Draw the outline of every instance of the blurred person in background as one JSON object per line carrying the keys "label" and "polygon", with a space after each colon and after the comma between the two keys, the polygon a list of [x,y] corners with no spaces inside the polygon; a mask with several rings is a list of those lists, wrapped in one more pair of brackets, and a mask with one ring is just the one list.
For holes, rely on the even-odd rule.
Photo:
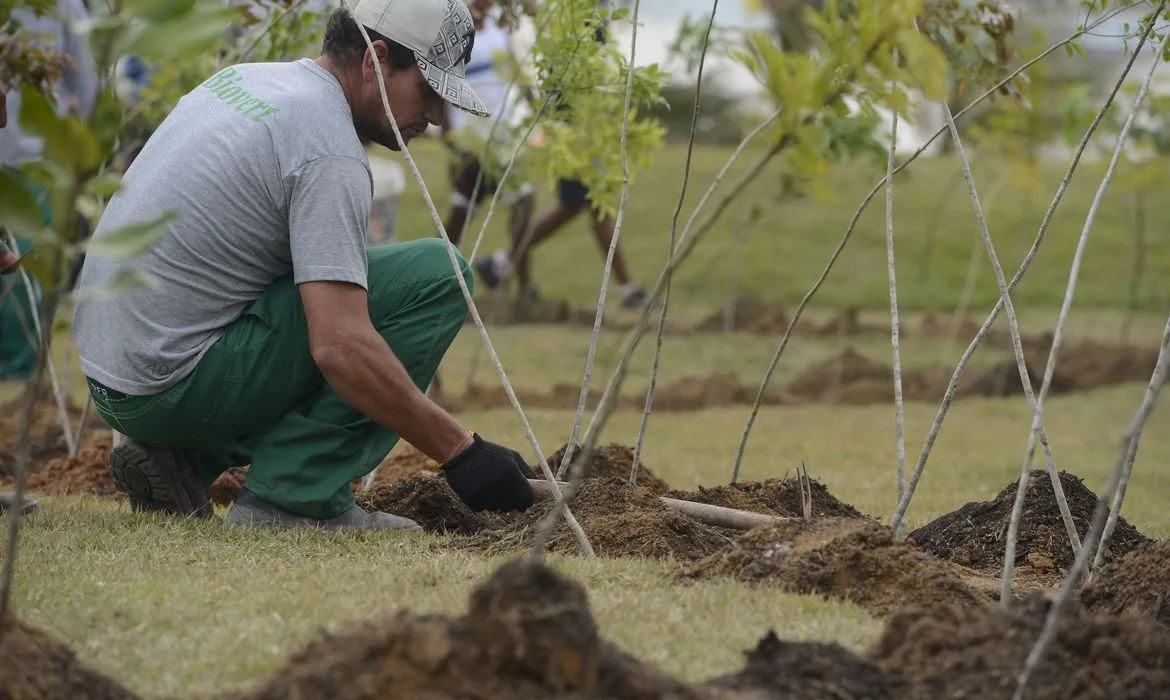
{"label": "blurred person in background", "polygon": [[[69,31],[68,24],[89,19],[89,10],[82,0],[58,0],[54,8],[39,18],[29,8],[17,6],[11,16],[21,24],[21,31],[39,39],[52,50],[66,58],[60,77],[51,87],[51,100],[58,115],[75,115],[84,119],[91,115],[97,99],[98,83],[96,64],[86,37]],[[32,307],[41,308],[43,292],[35,282],[30,287],[19,270],[9,270],[17,257],[27,252],[33,245],[26,232],[2,230],[0,237],[12,250],[0,251],[0,271],[7,272],[0,277],[0,380],[31,380],[37,364],[37,343]],[[22,176],[20,166],[43,159],[44,139],[21,130],[20,122],[22,98],[19,88],[5,94],[5,123],[0,129],[0,166],[30,192],[39,205],[44,226],[52,226],[52,211],[43,188]],[[52,317],[43,320],[46,325],[51,325]],[[88,228],[83,224],[82,233]]]}

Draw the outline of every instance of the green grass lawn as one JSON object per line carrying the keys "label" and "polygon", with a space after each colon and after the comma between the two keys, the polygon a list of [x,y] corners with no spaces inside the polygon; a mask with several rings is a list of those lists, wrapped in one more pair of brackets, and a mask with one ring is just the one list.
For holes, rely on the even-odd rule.
{"label": "green grass lawn", "polygon": [[[780,201],[778,164],[772,163],[739,197],[676,275],[672,299],[718,305],[734,291],[794,306],[814,282],[865,195],[885,172],[867,161],[835,167],[828,175],[829,198]],[[974,244],[982,258],[974,300],[976,308],[989,308],[999,296],[995,279],[979,238],[979,230],[957,157],[921,158],[896,177],[894,201],[899,302],[903,308],[950,311],[960,299]],[[651,169],[635,173],[620,241],[635,276],[651,283],[665,265],[671,220],[678,198],[686,155],[685,147],[671,145],[657,157]],[[1127,166],[1123,163],[1097,214],[1081,272],[1075,308],[1122,308],[1127,300],[1134,255],[1133,193],[1120,181]],[[1035,194],[1011,182],[993,198],[986,196],[1010,165],[972,151],[972,166],[998,256],[1009,279],[1035,235],[1068,164],[1056,161],[1042,168]],[[1074,250],[1106,163],[1082,162],[1054,218],[1035,264],[1012,298],[1021,307],[1060,307]],[[851,241],[815,301],[831,309],[850,304],[871,309],[888,308],[884,189],[862,216]],[[547,295],[594,307],[604,259],[583,217],[538,249],[533,261],[536,282]],[[1139,301],[1145,309],[1165,309],[1165,280],[1170,272],[1170,246],[1159,245],[1156,224],[1150,222]],[[680,229],[733,150],[728,147],[696,146],[687,194],[680,220]],[[421,142],[411,148],[441,216],[446,214],[449,192],[444,151],[435,143]],[[399,207],[400,239],[437,235],[419,187],[407,167],[408,184]],[[499,202],[487,232],[484,251],[505,245],[506,208]],[[723,188],[760,156],[759,150],[750,146],[737,161]],[[731,244],[753,206],[759,206],[763,216],[746,231],[742,247]],[[555,205],[554,191],[540,184],[537,206],[539,212]],[[474,220],[462,249],[469,254],[484,214]]]}
{"label": "green grass lawn", "polygon": [[[213,524],[176,522],[131,515],[126,507],[82,498],[45,498],[46,511],[28,522],[19,550],[15,610],[27,621],[56,632],[89,661],[148,696],[204,694],[258,682],[319,632],[399,608],[456,613],[465,609],[467,591],[500,561],[445,548],[441,536],[226,531]],[[555,566],[586,584],[604,635],[671,673],[694,680],[739,668],[743,652],[771,627],[784,639],[831,640],[859,649],[873,641],[882,625],[856,607],[721,581],[682,586],[670,581],[671,563],[630,560],[591,561],[558,555]],[[831,173],[834,200],[774,203],[775,171],[751,187],[676,279],[677,318],[693,320],[719,308],[733,288],[792,308],[816,277],[858,203],[881,172],[858,164]],[[893,406],[763,408],[747,448],[741,479],[789,475],[801,462],[839,498],[885,520],[897,503]],[[961,293],[977,228],[963,186],[944,198],[958,164],[952,160],[922,160],[896,183],[900,301],[907,310],[951,312]],[[1019,476],[1031,414],[1024,397],[956,401],[943,428],[908,516],[912,528],[974,500],[986,500]],[[678,489],[726,483],[748,413],[744,406],[653,415],[645,443],[644,463]],[[1049,399],[1044,416],[1059,468],[1078,474],[1097,492],[1115,462],[1118,443],[1141,398],[1145,384],[1134,383]],[[1115,186],[1100,213],[1081,278],[1069,332],[1075,337],[1117,338],[1133,251],[1126,192]],[[590,334],[588,327],[491,326],[490,335],[513,382],[526,390],[581,381]],[[1015,296],[1025,334],[1039,333],[1054,324],[1072,254],[1101,166],[1093,165],[1077,176],[1031,276]],[[878,198],[820,296],[810,320],[822,320],[847,304],[860,306],[868,323],[889,324],[882,197]],[[632,265],[641,279],[652,280],[663,260],[685,152],[673,147],[636,180],[623,238]],[[713,334],[666,338],[661,379],[730,370],[746,383],[758,383],[779,337]],[[1123,515],[1150,537],[1170,536],[1167,409],[1160,406],[1145,431]],[[539,251],[537,268],[545,294],[592,308],[603,261],[582,221]],[[888,364],[890,338],[879,333],[849,339],[794,336],[775,377],[778,384],[848,346]],[[1013,267],[1042,214],[1062,168],[1046,170],[1044,193],[1025,217],[1001,195],[989,216],[1003,264]],[[1132,340],[1152,348],[1166,320],[1154,284],[1170,274],[1170,250],[1154,245],[1147,255],[1142,314],[1134,323]],[[474,328],[461,332],[442,368],[450,388],[461,391],[474,361],[479,384],[498,385]],[[951,368],[971,338],[961,336],[953,344],[908,333],[901,348],[907,369]],[[459,420],[492,439],[531,453],[514,412],[503,409],[462,413]],[[529,410],[527,414],[546,456],[565,443],[574,418],[571,411]],[[915,402],[906,406],[907,469],[916,461],[938,406]],[[405,239],[434,234],[418,186],[410,183],[398,227]],[[687,201],[693,205],[730,151],[699,148]],[[446,205],[445,165],[436,146],[413,147],[442,211]],[[738,253],[741,273],[736,277],[728,241],[744,208],[763,203],[764,215]],[[626,333],[605,330],[592,383],[604,387]],[[622,411],[613,416],[602,441],[634,443],[641,412]],[[625,392],[636,396],[647,385],[653,337],[639,349]],[[986,260],[970,315],[981,321],[998,295]],[[502,244],[505,215],[498,211],[485,250]],[[998,164],[975,158],[981,184],[996,178]],[[985,364],[1009,357],[1002,349],[984,348],[975,360]],[[69,382],[76,397],[84,390],[75,366]],[[937,236],[929,263],[924,261],[930,232]],[[909,312],[904,322],[913,330],[922,318]],[[540,208],[552,201],[542,189]]]}

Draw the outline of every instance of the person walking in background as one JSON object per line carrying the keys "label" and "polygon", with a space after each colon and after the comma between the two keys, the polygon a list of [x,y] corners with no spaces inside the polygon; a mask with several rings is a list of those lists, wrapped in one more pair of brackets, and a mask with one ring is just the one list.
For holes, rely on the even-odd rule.
{"label": "person walking in background", "polygon": [[[86,37],[70,31],[69,24],[89,19],[89,12],[82,0],[59,0],[49,12],[39,17],[30,9],[18,6],[12,14],[29,36],[38,38],[53,51],[67,58],[60,77],[51,87],[57,113],[61,115],[72,114],[87,119],[97,103],[98,83],[95,61]],[[0,276],[0,379],[24,381],[32,378],[37,362],[37,342],[31,308],[40,307],[43,290],[34,282],[30,288],[23,275],[16,271]],[[22,98],[19,88],[5,94],[6,122],[0,129],[0,167],[29,191],[39,203],[43,225],[52,226],[52,211],[43,189],[23,176],[19,166],[43,159],[43,138],[24,132],[20,125]],[[15,250],[0,254],[11,263],[33,245],[26,232],[5,230],[0,236]]]}
{"label": "person walking in background", "polygon": [[[513,234],[509,251],[497,250],[490,256],[475,261],[474,266],[477,273],[489,289],[495,289],[510,273],[515,272],[519,286],[518,299],[539,301],[539,289],[532,283],[531,268],[531,255],[534,247],[546,241],[587,210],[594,234],[603,256],[607,256],[615,231],[615,221],[611,215],[601,213],[592,203],[588,188],[581,180],[574,178],[561,178],[557,183],[558,204],[539,218],[532,227]],[[614,252],[613,271],[617,278],[623,308],[632,309],[640,308],[645,302],[646,293],[642,285],[632,278],[619,245]],[[594,32],[594,40],[604,44],[607,40],[606,26],[598,25]],[[561,104],[556,109],[567,119],[573,118],[567,105]],[[606,7],[609,0],[601,0],[599,6]]]}
{"label": "person walking in background", "polygon": [[[513,145],[508,135],[508,123],[496,124],[501,120],[513,118],[522,104],[501,69],[502,56],[512,55],[511,30],[500,23],[498,11],[493,13],[493,0],[470,0],[469,5],[476,33],[467,69],[467,80],[484,100],[494,115],[491,120],[448,108],[446,118],[441,128],[443,141],[452,151],[451,183],[452,187],[451,207],[444,225],[450,239],[456,246],[460,245],[464,228],[475,207],[494,194],[500,186],[496,173],[502,173],[509,160]],[[534,185],[524,181],[516,190],[507,194],[505,199],[511,210],[510,229],[514,239],[528,229],[534,207]],[[481,163],[478,154],[472,153],[456,144],[461,130],[467,130],[484,143],[491,141],[487,156],[489,163]],[[524,94],[531,102],[532,92],[529,88]]]}

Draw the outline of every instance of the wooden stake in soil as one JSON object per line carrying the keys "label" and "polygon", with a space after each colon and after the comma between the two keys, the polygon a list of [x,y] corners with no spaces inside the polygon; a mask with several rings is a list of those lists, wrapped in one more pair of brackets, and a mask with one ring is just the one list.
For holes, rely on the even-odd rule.
{"label": "wooden stake in soil", "polygon": [[[511,401],[528,439],[534,450],[545,478],[550,481],[554,478],[529,422],[518,400],[490,339],[463,275],[455,249],[451,242],[417,165],[403,140],[396,120],[389,105],[380,61],[376,59],[373,63],[383,108],[401,149],[419,184],[436,228],[447,245],[448,254],[454,270],[454,276],[462,291],[470,313],[500,378],[506,394]],[[592,546],[582,528],[568,508],[563,508],[563,514],[567,523],[576,536],[585,554],[590,557],[595,556]],[[368,50],[374,52],[373,45],[365,28],[353,13],[348,0],[341,0],[341,4],[362,35]],[[558,498],[558,507],[563,506],[563,500]]]}
{"label": "wooden stake in soil", "polygon": [[[960,359],[953,373],[931,426],[905,493],[890,521],[890,527],[897,531],[905,516],[933,447],[954,397],[958,383],[975,351],[979,346],[1004,307],[1004,300],[1002,295]],[[1032,245],[1007,288],[1009,295],[1029,270],[1046,235],[1054,214],[1070,184],[1072,177],[1091,138],[1113,102],[1135,61],[1144,42],[1139,42],[1107,98],[1076,149],[1065,174],[1042,221]],[[1067,44],[1083,32],[1079,32],[1059,44],[1055,45],[1025,66],[1031,65],[1058,48]],[[867,199],[855,215],[854,222],[859,217]],[[868,194],[871,199],[880,183]],[[1091,26],[1099,24],[1104,20],[1099,20]]]}
{"label": "wooden stake in soil", "polygon": [[[659,501],[669,508],[709,525],[740,530],[748,530],[759,526],[791,521],[797,519],[775,516],[719,506],[659,496]],[[529,480],[537,500],[554,500],[560,491],[572,489],[571,483],[561,481],[551,482],[544,480]]]}

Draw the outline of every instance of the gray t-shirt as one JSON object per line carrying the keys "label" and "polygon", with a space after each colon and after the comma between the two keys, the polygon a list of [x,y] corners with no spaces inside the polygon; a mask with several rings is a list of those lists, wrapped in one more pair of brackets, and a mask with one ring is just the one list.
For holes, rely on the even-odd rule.
{"label": "gray t-shirt", "polygon": [[188,375],[205,352],[272,282],[291,274],[295,282],[344,281],[367,287],[366,239],[372,195],[372,180],[368,160],[353,126],[351,113],[338,80],[311,59],[285,63],[251,63],[227,67],[183,97],[150,139],[127,172],[122,190],[112,197],[94,232],[94,239],[172,209],[181,215],[150,252],[128,261],[114,261],[89,254],[80,281],[81,290],[110,282],[122,269],[140,269],[158,280],[157,288],[139,287],[110,299],[82,298],[76,308],[73,322],[83,373],[105,386],[130,395],[152,395],[173,386]]}

